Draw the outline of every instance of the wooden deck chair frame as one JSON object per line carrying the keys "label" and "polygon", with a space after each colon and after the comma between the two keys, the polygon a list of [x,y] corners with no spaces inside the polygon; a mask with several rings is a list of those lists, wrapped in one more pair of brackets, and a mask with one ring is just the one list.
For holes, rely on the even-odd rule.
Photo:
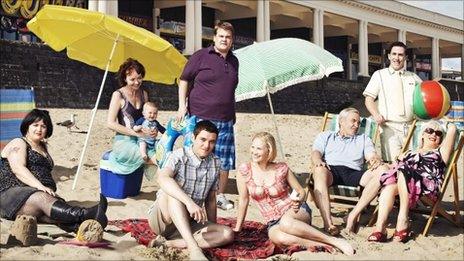
{"label": "wooden deck chair frame", "polygon": [[[426,237],[437,215],[438,214],[457,226],[461,227],[461,218],[459,202],[458,177],[457,164],[464,145],[464,130],[458,130],[457,142],[455,142],[455,148],[450,158],[444,174],[444,179],[436,202],[431,201],[428,197],[424,196],[419,199],[426,206],[430,207],[432,209],[428,211],[417,209],[412,209],[411,211],[429,215],[429,217],[422,233]],[[441,206],[441,203],[451,178],[453,178],[454,208],[454,213],[450,214]],[[410,146],[415,131],[417,127],[417,121],[415,120],[410,128],[404,145],[401,151],[402,154],[407,151]],[[378,206],[377,206],[369,222],[368,226],[372,226],[377,220]]]}
{"label": "wooden deck chair frame", "polygon": [[[354,205],[357,203],[362,192],[362,188],[359,186],[356,187],[339,185],[329,187],[329,195],[333,196],[329,199],[332,201]],[[322,125],[320,131],[322,132],[327,130],[330,126],[331,122],[334,118],[334,117],[338,117],[338,114],[334,114],[326,112],[325,113],[322,121]],[[309,176],[306,181],[306,187],[312,198],[313,201],[315,197],[313,185],[312,172],[312,167]],[[379,136],[379,129],[377,124],[375,124],[372,130],[373,136],[372,142],[373,140],[374,146]],[[362,121],[368,118],[361,118]]]}

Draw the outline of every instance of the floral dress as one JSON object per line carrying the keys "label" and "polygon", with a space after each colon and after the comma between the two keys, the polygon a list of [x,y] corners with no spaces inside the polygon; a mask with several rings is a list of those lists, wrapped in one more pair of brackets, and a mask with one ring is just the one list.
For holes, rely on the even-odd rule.
{"label": "floral dress", "polygon": [[411,208],[415,207],[420,196],[428,196],[431,200],[436,201],[438,196],[439,190],[443,181],[446,164],[443,160],[439,148],[422,153],[408,151],[402,160],[398,160],[392,169],[382,174],[380,180],[381,185],[384,186],[397,183],[397,176],[398,172],[403,173],[405,178],[409,195],[409,207]]}

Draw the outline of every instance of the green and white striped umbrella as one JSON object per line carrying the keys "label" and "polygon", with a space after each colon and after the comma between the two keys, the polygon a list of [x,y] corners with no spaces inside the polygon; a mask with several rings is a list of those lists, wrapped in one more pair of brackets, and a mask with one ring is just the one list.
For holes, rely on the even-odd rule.
{"label": "green and white striped umbrella", "polygon": [[265,96],[267,92],[274,93],[287,87],[298,83],[320,79],[334,72],[343,71],[342,61],[338,58],[322,48],[308,41],[295,38],[281,38],[257,43],[239,49],[234,52],[239,61],[239,82],[235,92],[235,99],[238,101]]}
{"label": "green and white striped umbrella", "polygon": [[342,61],[331,53],[312,43],[301,39],[293,38],[280,38],[272,40],[258,43],[239,49],[234,52],[239,61],[239,82],[235,92],[235,101],[240,101],[267,95],[272,115],[278,143],[283,159],[285,155],[283,148],[274,113],[270,93],[274,93],[287,87],[298,83],[320,79],[334,72],[343,71]]}

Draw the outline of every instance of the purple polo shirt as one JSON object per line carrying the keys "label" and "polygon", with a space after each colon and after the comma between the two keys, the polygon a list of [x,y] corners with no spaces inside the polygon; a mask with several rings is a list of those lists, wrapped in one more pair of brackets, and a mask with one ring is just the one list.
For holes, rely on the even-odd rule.
{"label": "purple polo shirt", "polygon": [[237,59],[230,50],[225,60],[211,45],[194,53],[189,59],[180,78],[182,80],[189,81],[188,105],[189,113],[197,116],[203,119],[229,121],[235,119],[235,89],[238,83],[238,69],[239,63]]}

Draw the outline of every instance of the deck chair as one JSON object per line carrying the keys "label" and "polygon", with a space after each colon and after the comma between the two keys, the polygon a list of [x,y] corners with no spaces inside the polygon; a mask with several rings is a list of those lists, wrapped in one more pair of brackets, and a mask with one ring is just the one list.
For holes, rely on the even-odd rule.
{"label": "deck chair", "polygon": [[0,150],[4,148],[9,141],[15,138],[22,136],[20,130],[20,125],[25,116],[35,107],[34,94],[33,88],[29,89],[0,89],[0,130],[1,128],[0,137]]}
{"label": "deck chair", "polygon": [[[362,191],[360,186],[355,187],[349,186],[337,185],[329,187],[329,193],[331,196],[331,201],[335,201],[355,205],[359,199]],[[362,116],[358,134],[364,133],[373,140],[374,146],[379,136],[379,129],[377,123],[373,119],[369,118],[363,118]],[[338,114],[333,114],[326,112],[323,118],[321,132],[330,130],[333,131],[338,131],[339,129]],[[311,195],[312,199],[314,199],[314,186],[312,177],[312,173],[309,173],[309,176],[306,182],[308,190]],[[364,168],[367,169],[367,163]]]}
{"label": "deck chair", "polygon": [[[419,208],[411,209],[411,212],[417,212],[430,215],[421,234],[426,237],[437,215],[438,214],[448,220],[452,223],[459,227],[461,224],[461,219],[459,202],[458,181],[457,165],[464,143],[464,130],[458,130],[455,141],[454,151],[451,155],[444,174],[444,180],[442,185],[436,202],[431,201],[428,197],[421,197],[420,201],[427,209],[424,210]],[[415,120],[410,128],[404,145],[401,151],[402,154],[408,150],[414,150],[418,148],[421,134],[421,127],[424,122]],[[453,179],[454,207],[454,213],[450,213],[441,206],[441,202],[451,178]],[[368,225],[371,226],[376,222],[378,209],[377,206],[370,220]]]}

